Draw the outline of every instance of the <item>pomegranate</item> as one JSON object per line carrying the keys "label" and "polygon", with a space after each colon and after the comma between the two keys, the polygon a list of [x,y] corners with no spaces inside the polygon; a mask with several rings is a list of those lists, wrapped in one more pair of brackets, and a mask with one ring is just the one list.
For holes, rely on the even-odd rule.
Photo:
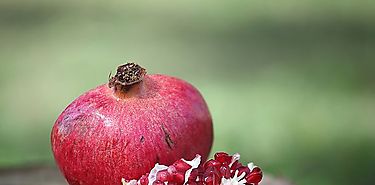
{"label": "pomegranate", "polygon": [[213,133],[212,120],[207,105],[197,89],[185,81],[165,75],[147,75],[145,69],[134,63],[128,63],[118,67],[115,76],[111,77],[108,83],[99,86],[85,93],[72,102],[61,114],[56,121],[52,129],[51,136],[52,150],[57,164],[70,185],[112,185],[121,184],[121,178],[137,179],[152,169],[156,163],[168,165],[181,158],[193,159],[197,153],[206,159],[210,151],[213,140]]}
{"label": "pomegranate", "polygon": [[122,181],[123,185],[163,185],[167,184],[171,185],[181,185],[185,184],[190,185],[243,185],[247,184],[258,185],[263,176],[261,169],[250,162],[247,166],[243,166],[238,160],[240,159],[240,155],[237,153],[231,156],[223,152],[215,153],[214,159],[207,161],[203,164],[201,164],[201,156],[197,155],[193,160],[189,161],[182,159],[178,160],[169,166],[155,164],[154,168],[148,173],[144,174],[139,180],[127,180],[123,177]]}

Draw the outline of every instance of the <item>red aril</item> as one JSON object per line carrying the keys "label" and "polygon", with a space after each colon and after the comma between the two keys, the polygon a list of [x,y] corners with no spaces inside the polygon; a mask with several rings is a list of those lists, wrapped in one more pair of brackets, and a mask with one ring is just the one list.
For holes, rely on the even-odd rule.
{"label": "red aril", "polygon": [[[225,153],[221,152],[214,155],[217,160],[217,156],[225,156],[225,160],[220,160],[220,166],[217,162],[213,163],[212,160],[207,161],[201,164],[200,156],[198,154],[192,161],[180,160],[176,161],[173,165],[169,166],[156,164],[150,173],[143,175],[140,180],[126,180],[126,178],[122,179],[123,185],[146,185],[151,184],[155,185],[157,184],[190,185],[258,185],[262,179],[263,175],[261,169],[250,162],[246,167],[238,163],[239,158],[239,154],[235,154],[231,156]],[[177,165],[184,165],[181,163],[185,163],[185,166],[190,166],[190,168],[179,172],[164,170]],[[236,164],[236,168],[232,168],[234,164]],[[142,179],[148,179],[148,181],[142,181]],[[175,179],[178,174],[178,180]],[[229,166],[225,165],[229,162]],[[218,167],[221,170],[217,170]]]}
{"label": "red aril", "polygon": [[[147,75],[145,69],[134,63],[129,63],[118,67],[116,75],[110,79],[109,83],[101,85],[85,93],[72,102],[61,114],[56,121],[51,133],[52,150],[57,164],[70,185],[114,185],[121,184],[121,178],[132,179],[137,179],[151,170],[156,163],[170,165],[175,161],[182,158],[191,159],[197,154],[201,155],[203,159],[207,159],[213,140],[212,120],[207,105],[197,89],[185,81],[165,75]],[[190,168],[187,164],[175,165],[176,172],[171,179],[179,183],[182,176],[180,171]],[[142,178],[139,182],[144,183],[149,179]],[[163,180],[163,174],[158,177]],[[159,180],[156,184],[160,184]]]}

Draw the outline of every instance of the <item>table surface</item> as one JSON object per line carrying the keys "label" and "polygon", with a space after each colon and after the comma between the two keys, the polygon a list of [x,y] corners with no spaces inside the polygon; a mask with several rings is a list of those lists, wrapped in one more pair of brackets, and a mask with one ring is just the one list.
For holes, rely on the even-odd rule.
{"label": "table surface", "polygon": [[[0,185],[67,185],[67,184],[63,177],[56,168],[47,166],[41,166],[37,167],[18,168],[10,169],[0,169]],[[262,185],[290,185],[292,184],[281,178],[275,178],[266,175],[261,184]]]}

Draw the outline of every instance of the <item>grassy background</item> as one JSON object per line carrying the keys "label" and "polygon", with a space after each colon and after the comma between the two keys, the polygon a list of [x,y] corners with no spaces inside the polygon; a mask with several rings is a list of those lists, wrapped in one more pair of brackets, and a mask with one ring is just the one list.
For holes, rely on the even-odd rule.
{"label": "grassy background", "polygon": [[155,1],[151,2],[93,1],[9,1],[0,1],[0,168],[41,163],[53,164],[49,141],[49,132],[59,113],[76,97],[87,90],[106,82],[109,71],[113,71],[117,65],[128,60],[134,60],[148,69],[149,73],[161,73],[176,76],[191,82],[202,92],[210,108],[215,124],[215,136],[214,151],[241,152],[243,161],[254,161],[267,172],[288,178],[299,185],[372,184],[375,179],[373,175],[375,162],[375,82],[375,10],[375,1],[306,1],[263,1],[259,0],[218,2],[214,1]]}

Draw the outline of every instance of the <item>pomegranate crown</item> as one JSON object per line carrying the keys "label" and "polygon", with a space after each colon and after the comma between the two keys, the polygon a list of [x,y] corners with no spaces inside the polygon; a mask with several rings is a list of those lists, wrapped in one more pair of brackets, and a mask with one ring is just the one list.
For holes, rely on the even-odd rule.
{"label": "pomegranate crown", "polygon": [[110,88],[118,85],[123,86],[130,86],[137,83],[141,82],[146,74],[146,69],[143,68],[139,65],[135,63],[128,63],[118,66],[115,76],[111,77],[111,74],[110,77],[108,85]]}

